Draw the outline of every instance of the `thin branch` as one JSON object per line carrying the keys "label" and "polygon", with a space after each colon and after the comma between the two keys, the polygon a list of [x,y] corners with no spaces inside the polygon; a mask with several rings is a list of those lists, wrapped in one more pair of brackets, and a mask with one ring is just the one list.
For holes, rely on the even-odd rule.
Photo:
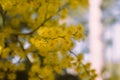
{"label": "thin branch", "polygon": [[35,29],[31,32],[27,34],[33,34],[35,32],[48,21],[54,16],[50,16],[50,17],[46,19]]}
{"label": "thin branch", "polygon": [[[41,27],[48,21],[51,19],[61,11],[66,8],[69,4],[70,3],[67,3],[65,4],[61,7],[60,7],[54,16],[51,16],[44,20],[37,28],[32,31],[28,33],[18,33],[18,35],[29,35],[34,33]],[[46,16],[46,15],[45,14],[45,16]]]}
{"label": "thin branch", "polygon": [[64,39],[65,36],[60,36],[52,38],[45,37],[43,36],[38,36],[41,38],[45,39],[52,40],[60,38]]}
{"label": "thin branch", "polygon": [[61,7],[58,9],[57,13],[58,13],[64,9],[70,4],[68,3],[65,4]]}
{"label": "thin branch", "polygon": [[[23,45],[19,39],[18,40],[18,36],[16,36],[19,44],[20,44],[20,46],[25,53],[24,45],[23,47]],[[31,64],[31,63],[27,55],[25,57],[28,63]]]}
{"label": "thin branch", "polygon": [[[82,63],[80,63],[83,67],[85,71],[87,74],[88,75],[92,76],[88,73],[90,72],[86,69],[84,64]],[[78,56],[72,51],[70,49],[69,52],[75,56],[76,57]]]}

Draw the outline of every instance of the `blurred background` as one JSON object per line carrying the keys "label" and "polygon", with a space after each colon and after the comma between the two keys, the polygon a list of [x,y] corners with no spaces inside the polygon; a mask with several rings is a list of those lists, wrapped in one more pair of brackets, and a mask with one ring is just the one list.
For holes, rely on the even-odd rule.
{"label": "blurred background", "polygon": [[[89,0],[89,6],[87,10],[82,8],[81,7],[76,10],[73,10],[69,12],[70,14],[71,15],[67,17],[67,19],[61,21],[63,22],[67,22],[67,24],[76,24],[80,23],[80,24],[84,25],[85,33],[84,33],[86,36],[85,40],[81,41],[76,41],[76,46],[73,50],[76,54],[81,53],[83,53],[85,56],[85,61],[87,62],[91,62],[92,64],[92,68],[95,68],[98,74],[98,78],[95,80],[120,80],[120,0]],[[0,25],[2,22],[1,21],[0,19]]]}
{"label": "blurred background", "polygon": [[96,80],[120,80],[120,0],[89,0],[89,9],[86,11],[83,10],[85,9],[79,8],[78,10],[71,12],[72,18],[70,17],[68,17],[66,21],[68,24],[72,23],[76,24],[77,23],[81,23],[84,25],[86,38],[84,41],[80,41],[76,42],[76,47],[72,50],[76,53],[84,53],[85,57],[85,60],[92,63],[92,67],[96,69],[99,76],[98,77]]}

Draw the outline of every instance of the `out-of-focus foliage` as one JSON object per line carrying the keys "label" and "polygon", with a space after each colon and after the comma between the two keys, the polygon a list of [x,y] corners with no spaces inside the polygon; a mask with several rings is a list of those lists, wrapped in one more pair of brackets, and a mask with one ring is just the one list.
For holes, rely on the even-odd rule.
{"label": "out-of-focus foliage", "polygon": [[110,26],[114,24],[118,21],[120,20],[120,18],[117,16],[119,16],[119,12],[120,8],[119,10],[120,1],[118,0],[111,0],[107,1],[109,0],[104,0],[102,5],[103,15],[103,22],[105,26],[105,27]]}
{"label": "out-of-focus foliage", "polygon": [[[120,6],[119,8],[120,4],[120,0],[104,0],[103,3],[103,8],[102,6],[103,10],[103,22],[105,27],[104,40],[106,54],[109,48],[110,49],[112,50],[111,53],[109,53],[108,52],[109,56],[105,54],[104,57],[105,55],[105,65],[104,67],[105,69],[103,73],[104,77],[102,77],[106,80],[120,80],[120,72],[119,74],[120,70],[120,65],[119,56],[117,55],[117,52],[119,55],[119,50],[115,47],[120,44],[114,44],[116,43],[120,43],[116,41],[116,40],[120,41],[118,40],[119,38],[119,32],[118,34],[117,32],[115,31],[120,29],[115,26],[116,25],[120,22],[120,16],[119,18],[120,14]],[[111,34],[113,33],[116,32],[117,34],[113,34],[115,35]],[[119,57],[117,57],[115,56],[118,56]]]}
{"label": "out-of-focus foliage", "polygon": [[68,68],[74,68],[75,70],[82,80],[94,80],[96,76],[95,70],[90,69],[90,63],[84,64],[82,60],[83,60],[83,55],[79,54],[80,55],[75,55],[71,50],[73,49],[74,45],[74,40],[83,40],[85,37],[83,33],[84,31],[83,27],[81,24],[68,26],[65,24],[59,24],[59,21],[66,18],[69,14],[70,13],[68,13],[70,9],[75,9],[79,7],[87,8],[88,6],[88,1],[86,0],[0,0],[0,80],[55,80],[55,77],[58,75],[64,74],[64,70]]}

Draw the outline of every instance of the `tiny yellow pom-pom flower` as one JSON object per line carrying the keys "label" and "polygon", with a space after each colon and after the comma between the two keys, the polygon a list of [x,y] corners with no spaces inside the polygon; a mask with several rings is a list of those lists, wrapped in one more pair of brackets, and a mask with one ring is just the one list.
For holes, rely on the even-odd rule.
{"label": "tiny yellow pom-pom flower", "polygon": [[82,55],[81,53],[77,55],[77,59],[80,63],[82,59],[83,61],[84,56],[83,58],[83,53]]}

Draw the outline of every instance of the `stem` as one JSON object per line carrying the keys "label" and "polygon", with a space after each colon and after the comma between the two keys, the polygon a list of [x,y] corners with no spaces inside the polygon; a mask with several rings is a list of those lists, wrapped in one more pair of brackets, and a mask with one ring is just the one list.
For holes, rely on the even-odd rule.
{"label": "stem", "polygon": [[[20,46],[25,53],[25,50],[21,42],[21,40],[20,42],[17,35],[18,44],[19,42]],[[26,58],[26,62],[30,65],[31,63],[27,55],[24,57]]]}
{"label": "stem", "polygon": [[[92,76],[88,73],[90,72],[86,69],[84,64],[82,63],[80,63],[84,69],[87,74],[87,75]],[[78,56],[73,52],[70,50],[68,51],[75,56],[76,57]]]}
{"label": "stem", "polygon": [[[65,4],[61,7],[59,8],[55,15],[51,16],[46,19],[46,17],[45,19],[37,28],[32,31],[28,33],[17,33],[20,35],[29,35],[34,33],[41,27],[48,21],[51,19],[61,11],[66,8],[69,4],[70,3],[67,3]],[[48,14],[46,12],[45,16]]]}

